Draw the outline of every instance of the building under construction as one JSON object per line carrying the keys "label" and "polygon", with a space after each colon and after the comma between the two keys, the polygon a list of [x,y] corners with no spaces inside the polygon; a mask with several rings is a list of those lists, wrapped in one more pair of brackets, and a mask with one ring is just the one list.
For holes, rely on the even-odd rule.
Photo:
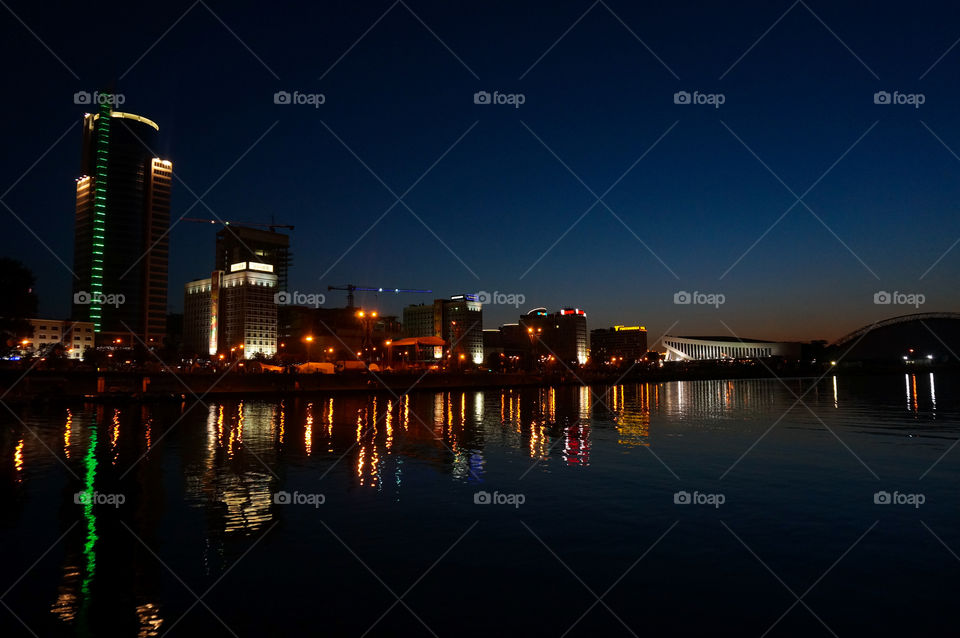
{"label": "building under construction", "polygon": [[288,291],[289,280],[288,275],[292,260],[289,236],[272,230],[282,226],[270,226],[268,231],[241,225],[228,224],[216,233],[216,253],[214,269],[229,272],[231,265],[243,262],[267,263],[273,266],[273,272],[277,277],[278,291]]}

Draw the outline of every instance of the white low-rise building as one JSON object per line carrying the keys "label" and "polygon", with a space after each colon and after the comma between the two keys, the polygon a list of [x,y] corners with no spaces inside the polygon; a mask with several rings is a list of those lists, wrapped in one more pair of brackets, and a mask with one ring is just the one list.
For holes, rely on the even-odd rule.
{"label": "white low-rise building", "polygon": [[800,357],[800,344],[793,342],[782,342],[747,340],[742,340],[735,337],[680,337],[665,335],[661,341],[666,351],[666,361],[675,361],[742,359],[752,359],[768,357],[783,357],[796,359]]}
{"label": "white low-rise building", "polygon": [[33,328],[33,337],[24,339],[21,343],[22,349],[25,353],[36,354],[46,354],[53,347],[59,344],[63,345],[69,358],[78,360],[82,358],[86,348],[93,348],[95,343],[94,323],[90,322],[63,320],[41,319],[28,319]]}

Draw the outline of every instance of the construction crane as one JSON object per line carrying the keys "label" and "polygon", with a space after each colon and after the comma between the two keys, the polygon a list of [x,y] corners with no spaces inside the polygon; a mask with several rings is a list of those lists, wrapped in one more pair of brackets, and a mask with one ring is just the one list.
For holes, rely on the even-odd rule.
{"label": "construction crane", "polygon": [[407,289],[379,287],[371,287],[359,286],[351,284],[347,284],[340,286],[328,286],[328,291],[335,290],[342,290],[347,291],[347,308],[354,308],[354,295],[355,291],[365,292],[390,293],[432,293],[432,290]]}
{"label": "construction crane", "polygon": [[237,221],[225,221],[217,219],[193,218],[189,218],[183,217],[181,221],[200,223],[219,224],[226,226],[232,225],[252,227],[263,227],[267,228],[272,232],[278,228],[294,230],[294,225],[279,224],[273,223],[268,224],[262,223],[243,222]]}

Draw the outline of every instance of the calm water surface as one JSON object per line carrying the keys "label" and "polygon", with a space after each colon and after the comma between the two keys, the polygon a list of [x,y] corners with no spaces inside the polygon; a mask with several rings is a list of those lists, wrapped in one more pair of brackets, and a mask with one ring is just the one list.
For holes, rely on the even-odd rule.
{"label": "calm water surface", "polygon": [[957,635],[954,602],[960,575],[960,450],[953,450],[960,433],[960,378],[926,374],[858,378],[681,382],[600,387],[312,397],[285,401],[221,401],[143,406],[137,404],[48,406],[6,411],[0,419],[0,553],[0,635],[7,636],[388,636]]}

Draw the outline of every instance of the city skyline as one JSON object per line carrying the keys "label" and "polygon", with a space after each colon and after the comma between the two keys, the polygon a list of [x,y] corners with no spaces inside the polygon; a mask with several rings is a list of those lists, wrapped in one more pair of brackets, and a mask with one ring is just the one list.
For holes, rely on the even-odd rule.
{"label": "city skyline", "polygon": [[588,636],[819,635],[936,636],[946,632],[960,539],[955,493],[960,469],[960,118],[960,10],[950,3],[706,2],[400,0],[245,3],[210,0],[116,5],[0,0],[0,45],[7,89],[0,195],[6,242],[0,263],[0,491],[6,506],[0,546],[7,548],[0,626],[12,636]]}
{"label": "city skyline", "polygon": [[[542,15],[503,6],[480,10],[471,19],[506,43],[497,47],[463,27],[464,17],[438,5],[391,5],[354,11],[324,10],[331,36],[285,49],[257,29],[253,15],[235,7],[163,8],[151,25],[134,26],[104,57],[83,51],[75,37],[27,7],[14,7],[37,35],[11,22],[6,46],[37,52],[33,72],[13,79],[35,90],[34,109],[16,117],[28,125],[11,132],[4,170],[11,182],[3,199],[12,222],[11,253],[37,272],[42,316],[67,317],[71,273],[50,255],[72,264],[72,238],[52,230],[70,222],[80,118],[93,107],[75,102],[115,82],[124,108],[159,122],[157,155],[174,161],[171,222],[185,216],[293,224],[290,288],[325,295],[328,308],[346,303],[327,285],[361,284],[433,289],[437,294],[373,300],[358,294],[358,303],[400,316],[403,306],[466,291],[524,295],[528,306],[485,305],[485,324],[498,325],[535,306],[585,308],[592,328],[639,322],[649,327],[651,344],[662,334],[725,334],[764,339],[832,340],[870,322],[913,312],[957,310],[950,284],[956,271],[960,166],[951,149],[960,148],[960,130],[949,116],[957,91],[948,81],[960,58],[950,47],[956,36],[933,15],[899,23],[893,7],[876,9],[876,38],[856,28],[852,10],[799,4],[748,11],[726,18],[723,38],[704,24],[679,29],[680,9],[566,3]],[[171,229],[170,311],[183,312],[179,291],[188,280],[209,275],[209,248],[215,228],[180,222]],[[873,303],[878,292],[923,295],[923,304]],[[723,304],[673,303],[680,292],[722,295]],[[110,18],[101,26],[75,16],[92,30],[116,28]],[[706,24],[719,10],[698,8]],[[206,63],[190,62],[201,51]]]}

